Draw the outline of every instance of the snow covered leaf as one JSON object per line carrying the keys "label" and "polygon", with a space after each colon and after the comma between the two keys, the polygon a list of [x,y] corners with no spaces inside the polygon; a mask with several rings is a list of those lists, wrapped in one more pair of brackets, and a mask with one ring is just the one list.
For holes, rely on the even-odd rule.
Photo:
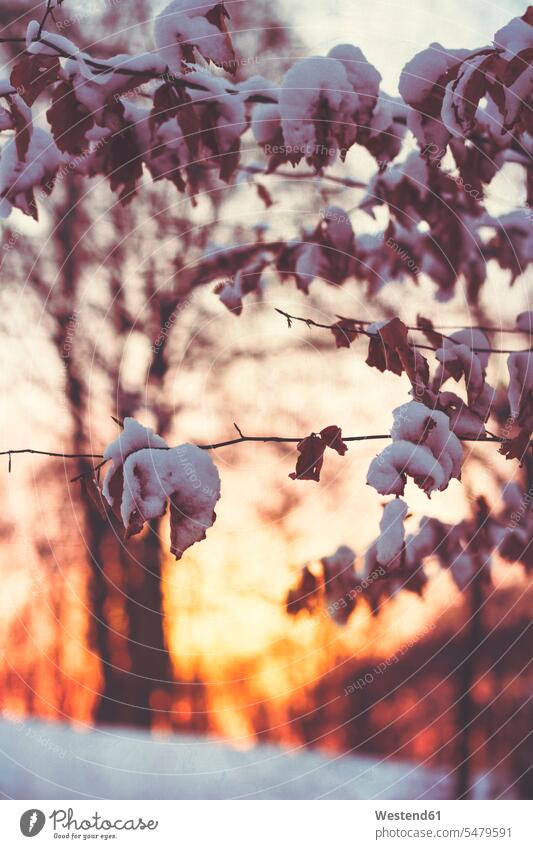
{"label": "snow covered leaf", "polygon": [[230,15],[222,2],[199,4],[194,0],[173,0],[156,17],[154,25],[154,37],[160,55],[172,71],[180,73],[186,65],[195,63],[195,50],[207,60],[230,71],[235,69],[235,55],[226,22]]}
{"label": "snow covered leaf", "polygon": [[244,296],[253,292],[261,294],[264,287],[263,271],[270,263],[270,256],[265,253],[261,253],[246,266],[238,271],[233,280],[224,281],[217,285],[214,290],[228,310],[238,316],[242,311],[242,300]]}
{"label": "snow covered leaf", "polygon": [[15,131],[15,144],[18,158],[22,163],[26,158],[33,131],[33,122],[31,109],[27,105],[20,95],[17,94],[9,95],[7,99],[11,109],[12,120]]}
{"label": "snow covered leaf", "polygon": [[488,339],[482,331],[475,329],[465,329],[454,333],[442,340],[442,346],[437,349],[436,356],[440,364],[433,381],[433,390],[439,392],[442,386],[450,377],[457,381],[464,377],[467,391],[468,405],[471,412],[480,417],[484,422],[488,418],[495,394],[494,390],[486,381],[486,368],[488,364],[490,344]]}
{"label": "snow covered leaf", "polygon": [[35,188],[41,188],[46,195],[52,190],[54,179],[60,164],[61,157],[50,134],[46,131],[38,127],[33,130],[28,150],[23,161],[19,158],[16,141],[13,137],[4,145],[0,158],[0,197],[4,198],[3,217],[8,216],[11,206],[19,208],[22,212],[37,220],[38,214],[34,193]]}
{"label": "snow covered leaf", "polygon": [[392,443],[371,461],[367,476],[367,483],[372,486],[381,494],[403,495],[407,476],[412,477],[417,485],[429,496],[433,491],[446,489],[451,478],[460,478],[463,453],[461,445],[456,435],[450,431],[448,417],[442,412],[430,409],[418,402],[412,401],[397,408],[393,412],[394,422],[391,431]]}
{"label": "snow covered leaf", "polygon": [[380,564],[392,569],[400,567],[404,548],[405,533],[404,522],[408,512],[408,505],[399,497],[385,504],[380,524],[380,534],[376,542],[377,558]]}
{"label": "snow covered leaf", "polygon": [[[328,57],[315,56],[298,61],[285,75],[279,99],[279,105],[286,160],[295,165],[303,159],[317,169],[334,161],[339,150],[344,149],[355,142],[355,131],[353,116],[359,106],[359,98],[350,85],[344,65],[341,61]],[[346,131],[351,125],[353,137],[347,142]]]}
{"label": "snow covered leaf", "polygon": [[522,463],[526,452],[530,447],[530,443],[533,432],[533,353],[529,351],[518,351],[509,355],[508,360],[509,381],[508,396],[511,415],[513,422],[517,424],[520,429],[517,435],[503,442],[499,452],[509,459],[517,459]]}
{"label": "snow covered leaf", "polygon": [[57,81],[59,77],[60,65],[59,59],[54,56],[24,54],[13,66],[10,77],[10,82],[30,108],[44,90],[51,84]]}
{"label": "snow covered leaf", "polygon": [[171,551],[178,560],[187,548],[205,537],[206,529],[212,525],[216,518],[214,507],[220,496],[220,481],[217,469],[208,454],[194,445],[185,444],[169,449],[163,439],[131,418],[125,418],[124,429],[117,439],[105,449],[104,458],[112,462],[103,482],[102,494],[117,515],[122,519],[127,538],[140,532],[146,522],[164,515],[170,502]]}

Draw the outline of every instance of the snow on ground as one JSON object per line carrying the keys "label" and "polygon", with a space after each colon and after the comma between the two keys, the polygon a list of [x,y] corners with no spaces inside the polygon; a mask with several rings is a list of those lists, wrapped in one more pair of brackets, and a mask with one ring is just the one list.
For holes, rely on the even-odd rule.
{"label": "snow on ground", "polygon": [[[14,722],[0,719],[0,795],[4,798],[27,799],[232,799],[237,798],[260,799],[386,799],[451,798],[452,779],[444,773],[401,761],[385,761],[365,756],[346,756],[330,757],[308,750],[287,751],[273,745],[262,745],[243,751],[212,739],[181,735],[152,736],[144,732],[113,728],[74,729],[70,726],[23,719]],[[487,781],[483,778],[478,795],[486,797]]]}

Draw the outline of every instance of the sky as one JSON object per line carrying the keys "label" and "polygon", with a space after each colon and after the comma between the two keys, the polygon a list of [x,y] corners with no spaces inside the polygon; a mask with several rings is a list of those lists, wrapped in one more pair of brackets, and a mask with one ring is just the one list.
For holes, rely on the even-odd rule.
{"label": "sky", "polygon": [[490,42],[498,29],[508,22],[511,17],[523,14],[527,4],[516,0],[509,0],[505,3],[486,2],[482,0],[442,0],[438,3],[425,0],[391,0],[295,0],[289,3],[282,0],[277,4],[284,15],[297,29],[299,35],[306,43],[312,53],[323,54],[336,44],[350,42],[360,47],[369,61],[377,67],[383,78],[383,88],[392,94],[397,94],[397,84],[402,67],[415,54],[436,40],[448,48],[476,48]]}

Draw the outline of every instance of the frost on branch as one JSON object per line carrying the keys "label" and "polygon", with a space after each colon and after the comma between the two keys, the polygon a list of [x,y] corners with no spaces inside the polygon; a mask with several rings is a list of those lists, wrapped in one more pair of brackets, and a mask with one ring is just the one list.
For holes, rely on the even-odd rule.
{"label": "frost on branch", "polygon": [[214,508],[220,496],[220,481],[217,469],[208,454],[194,445],[185,444],[169,449],[163,439],[131,418],[125,418],[123,432],[105,449],[104,458],[111,463],[103,481],[102,494],[116,515],[120,517],[126,530],[126,538],[140,532],[146,522],[164,515],[169,502],[170,512],[171,551],[178,560],[187,548],[205,538],[206,530],[216,519]]}
{"label": "frost on branch", "polygon": [[430,409],[420,403],[413,401],[396,408],[393,412],[394,422],[391,431],[392,443],[371,461],[367,476],[367,483],[384,495],[391,494],[402,495],[408,475],[429,497],[433,491],[446,489],[451,478],[460,478],[463,453],[461,445],[456,435],[450,431],[448,417],[442,412]]}

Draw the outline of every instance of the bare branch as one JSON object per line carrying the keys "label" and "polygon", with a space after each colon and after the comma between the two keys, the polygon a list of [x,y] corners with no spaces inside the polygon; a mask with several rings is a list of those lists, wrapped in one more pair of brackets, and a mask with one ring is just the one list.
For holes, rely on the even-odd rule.
{"label": "bare branch", "polygon": [[[309,327],[331,330],[339,326],[337,323],[325,324],[327,323],[321,323],[309,318],[292,315],[281,309],[275,307],[275,311],[286,318],[289,329],[294,321],[305,323]],[[492,353],[496,354],[529,353],[533,348],[519,349],[483,348],[473,347],[470,349],[475,353]],[[364,326],[372,324],[371,321],[339,316],[338,318],[347,322],[351,322],[357,326],[357,332],[370,338],[376,335],[366,330]],[[411,347],[422,350],[434,351],[433,346],[412,342]],[[499,332],[499,328],[484,328],[476,326],[471,326],[460,329],[473,330],[479,330]],[[423,332],[424,328],[418,325],[406,325],[407,330]],[[453,343],[459,344],[458,341],[444,334],[439,334]],[[516,330],[503,331],[504,332],[524,332]],[[439,330],[439,326],[434,326],[433,330]]]}

